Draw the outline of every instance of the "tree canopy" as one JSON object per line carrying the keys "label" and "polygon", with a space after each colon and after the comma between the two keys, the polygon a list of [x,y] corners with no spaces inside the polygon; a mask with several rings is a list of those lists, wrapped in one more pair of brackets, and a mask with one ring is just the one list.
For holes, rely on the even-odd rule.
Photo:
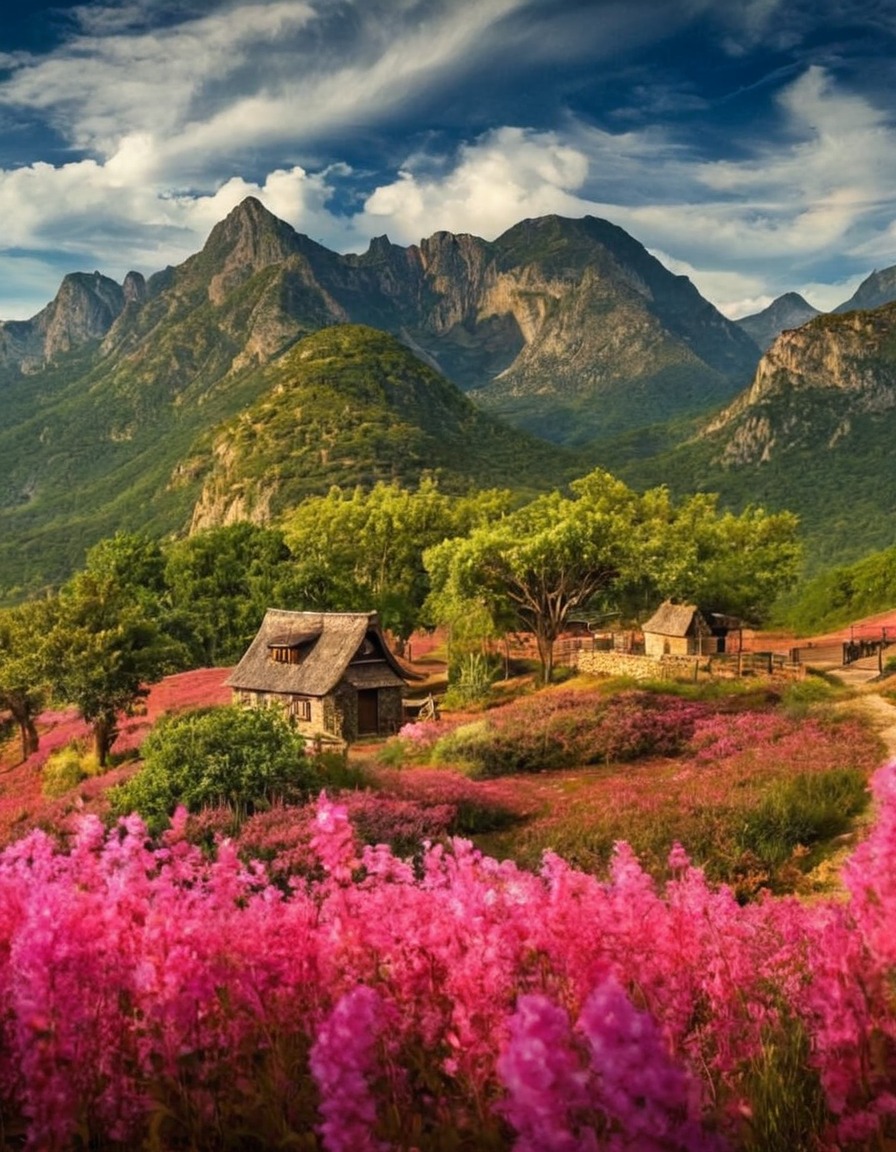
{"label": "tree canopy", "polygon": [[376,609],[384,626],[403,642],[419,626],[421,609],[429,590],[429,578],[422,558],[426,548],[448,537],[460,535],[509,507],[509,493],[491,490],[463,497],[445,495],[432,479],[424,479],[416,490],[408,490],[395,483],[378,483],[369,491],[332,488],[326,496],[310,498],[297,507],[284,523],[284,533],[295,560],[291,587],[296,605],[307,609],[338,610]]}
{"label": "tree canopy", "polygon": [[777,593],[794,579],[799,559],[795,518],[786,513],[769,516],[761,510],[719,515],[713,496],[695,496],[676,508],[664,487],[640,495],[600,468],[570,485],[571,496],[555,492],[429,549],[424,558],[433,585],[427,608],[440,623],[487,611],[494,621],[512,616],[520,628],[534,633],[545,682],[552,677],[554,644],[574,613],[638,598],[646,604],[659,597],[676,595],[711,605],[718,610],[759,617]]}
{"label": "tree canopy", "polygon": [[46,657],[47,636],[51,625],[54,603],[49,600],[39,600],[0,610],[0,709],[8,710],[19,731],[23,761],[39,747],[39,736],[35,721],[46,703],[49,693]]}
{"label": "tree canopy", "polygon": [[145,686],[173,668],[171,643],[156,622],[116,576],[87,569],[73,577],[61,590],[54,622],[46,642],[46,672],[56,698],[75,705],[93,733],[96,756],[102,767],[117,734],[119,714],[129,712],[145,693]]}

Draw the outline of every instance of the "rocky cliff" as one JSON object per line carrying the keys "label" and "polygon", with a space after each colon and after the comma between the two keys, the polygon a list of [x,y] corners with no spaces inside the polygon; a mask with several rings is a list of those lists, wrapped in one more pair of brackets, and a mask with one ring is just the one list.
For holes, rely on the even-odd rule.
{"label": "rocky cliff", "polygon": [[131,272],[123,286],[98,272],[69,274],[64,279],[54,300],[30,320],[0,322],[0,369],[28,374],[39,371],[52,361],[90,341],[105,336],[123,309],[127,300],[139,301],[145,292],[143,277]]}
{"label": "rocky cliff", "polygon": [[724,442],[720,458],[723,464],[746,464],[769,460],[776,453],[803,446],[831,447],[849,437],[856,417],[863,415],[881,416],[896,407],[896,302],[873,310],[821,316],[797,330],[782,332],[762,359],[750,388],[706,427],[704,435]]}

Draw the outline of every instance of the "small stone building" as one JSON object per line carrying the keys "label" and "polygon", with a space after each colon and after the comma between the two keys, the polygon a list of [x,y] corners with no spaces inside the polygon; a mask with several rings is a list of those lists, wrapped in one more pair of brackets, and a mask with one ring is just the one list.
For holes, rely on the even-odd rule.
{"label": "small stone building", "polygon": [[402,722],[402,701],[407,681],[422,677],[400,664],[387,645],[375,613],[323,613],[268,609],[257,635],[227,681],[233,691],[234,702],[255,707],[281,705],[300,731],[310,738],[344,744],[366,735],[388,735],[397,731]]}
{"label": "small stone building", "polygon": [[645,655],[649,657],[702,655],[717,652],[717,642],[707,621],[696,606],[665,601],[642,627],[644,639]]}

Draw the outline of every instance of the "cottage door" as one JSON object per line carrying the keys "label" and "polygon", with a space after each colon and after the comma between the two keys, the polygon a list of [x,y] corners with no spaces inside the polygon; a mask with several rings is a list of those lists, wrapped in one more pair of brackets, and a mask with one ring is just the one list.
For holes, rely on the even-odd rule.
{"label": "cottage door", "polygon": [[357,709],[358,719],[358,734],[369,734],[378,733],[379,729],[378,718],[378,694],[376,689],[364,689],[358,691]]}

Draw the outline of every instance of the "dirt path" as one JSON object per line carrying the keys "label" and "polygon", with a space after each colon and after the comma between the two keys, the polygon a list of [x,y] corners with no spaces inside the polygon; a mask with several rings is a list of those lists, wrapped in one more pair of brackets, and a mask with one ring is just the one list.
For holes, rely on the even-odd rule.
{"label": "dirt path", "polygon": [[886,746],[888,758],[896,758],[896,705],[891,703],[878,693],[872,690],[867,690],[857,695],[849,702],[850,706],[868,715],[876,730]]}

